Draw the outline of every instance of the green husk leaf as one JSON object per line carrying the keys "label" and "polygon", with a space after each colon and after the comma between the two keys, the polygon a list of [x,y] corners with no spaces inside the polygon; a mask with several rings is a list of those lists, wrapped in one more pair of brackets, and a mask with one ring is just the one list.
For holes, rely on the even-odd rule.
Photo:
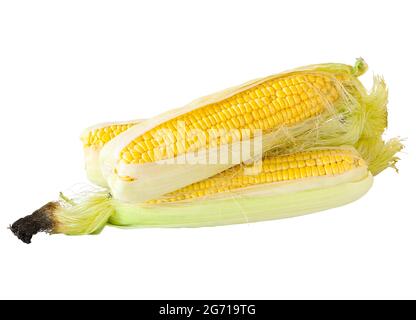
{"label": "green husk leaf", "polygon": [[192,227],[213,226],[261,221],[293,217],[324,210],[349,203],[359,198],[367,192],[373,183],[371,174],[361,180],[324,188],[320,188],[272,196],[240,197],[231,196],[227,199],[195,201],[189,204],[141,206],[124,203],[115,203],[116,209],[108,223],[116,226],[137,227]]}

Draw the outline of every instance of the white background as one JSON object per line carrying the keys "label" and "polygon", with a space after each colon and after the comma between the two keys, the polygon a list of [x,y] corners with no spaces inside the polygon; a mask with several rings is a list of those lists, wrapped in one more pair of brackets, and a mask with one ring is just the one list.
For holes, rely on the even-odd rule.
{"label": "white background", "polygon": [[[223,1],[15,1],[0,1],[0,91],[1,133],[0,298],[294,298],[416,298],[416,228],[414,155],[416,134],[415,69],[416,52],[414,33],[416,28],[414,1]],[[400,173],[389,170],[377,177],[373,188],[365,197],[348,206],[298,218],[247,225],[197,229],[161,229],[121,230],[108,227],[101,235],[78,237],[38,235],[30,247],[18,241],[7,228],[10,223],[56,197],[58,192],[86,182],[79,136],[83,128],[98,122],[149,117],[171,108],[180,106],[197,97],[255,78],[310,63],[331,62],[353,63],[361,55],[369,63],[370,71],[363,80],[370,85],[372,72],[383,74],[390,88],[389,135],[407,137],[407,150],[401,154]]]}

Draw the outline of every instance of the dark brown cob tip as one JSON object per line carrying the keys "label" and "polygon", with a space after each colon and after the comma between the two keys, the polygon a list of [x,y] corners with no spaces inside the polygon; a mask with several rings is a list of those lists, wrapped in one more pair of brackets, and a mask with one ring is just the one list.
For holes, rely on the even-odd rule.
{"label": "dark brown cob tip", "polygon": [[39,232],[45,232],[49,233],[53,231],[55,224],[52,217],[54,212],[59,206],[59,202],[50,202],[45,205],[31,214],[14,222],[9,228],[19,239],[25,243],[30,244],[33,236]]}

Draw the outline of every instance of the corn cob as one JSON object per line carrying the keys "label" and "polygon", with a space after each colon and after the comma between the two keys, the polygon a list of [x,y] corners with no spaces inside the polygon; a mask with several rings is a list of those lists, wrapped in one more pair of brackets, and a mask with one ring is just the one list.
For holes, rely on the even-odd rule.
{"label": "corn cob", "polygon": [[[116,209],[109,216],[109,223],[116,226],[163,227],[189,227],[212,226],[262,221],[297,216],[343,205],[358,199],[370,189],[373,181],[373,176],[368,170],[367,164],[353,148],[347,147],[321,149],[284,156],[274,156],[264,159],[265,166],[260,174],[251,178],[244,175],[244,166],[230,170],[208,179],[204,183],[200,182],[167,195],[160,199],[148,201],[145,205],[131,204],[114,200]],[[286,170],[284,164],[290,164]],[[230,175],[234,177],[230,182]]]}
{"label": "corn cob", "polygon": [[[114,197],[124,201],[135,202],[158,198],[162,195],[207,178],[227,169],[236,164],[231,162],[221,163],[199,163],[183,166],[183,160],[201,150],[208,153],[222,143],[234,146],[244,139],[252,141],[255,130],[260,130],[263,134],[260,151],[255,151],[249,157],[258,157],[267,150],[278,147],[290,151],[300,150],[314,146],[331,145],[354,144],[361,134],[363,121],[358,120],[368,108],[360,109],[360,106],[375,105],[374,100],[380,100],[380,91],[385,91],[384,81],[377,79],[375,89],[368,95],[357,78],[367,67],[362,60],[358,60],[355,67],[337,64],[315,65],[254,81],[198,100],[185,107],[142,122],[125,131],[106,144],[100,154],[100,176],[94,182],[111,188]],[[214,145],[208,143],[208,139],[186,140],[188,132],[199,128],[206,139],[211,129],[230,130],[234,133],[223,139],[216,140]],[[250,134],[244,138],[242,132],[246,127]],[[175,160],[168,164],[159,162],[166,159]],[[240,162],[248,159],[241,156]]]}
{"label": "corn cob", "polygon": [[92,182],[99,185],[105,186],[106,184],[102,176],[99,164],[99,154],[104,145],[123,132],[135,125],[141,122],[141,120],[132,120],[134,121],[116,122],[99,124],[91,127],[85,130],[81,137],[81,140],[83,144],[85,163],[85,167],[88,179]]}
{"label": "corn cob", "polygon": [[402,149],[402,145],[398,139],[393,139],[386,143],[379,136],[361,138],[358,145],[365,156],[366,160],[352,147],[335,147],[317,148],[296,153],[283,155],[270,152],[263,159],[261,170],[257,175],[245,175],[246,165],[237,166],[210,178],[167,194],[156,200],[133,204],[117,200],[106,190],[96,191],[76,199],[69,199],[62,195],[59,201],[49,203],[30,215],[17,221],[11,226],[11,230],[24,242],[30,243],[32,236],[40,231],[73,235],[99,233],[105,225],[151,227],[196,227],[260,221],[301,215],[342,205],[357,199],[367,192],[372,184],[372,177],[388,167],[394,167],[398,159],[395,154]]}
{"label": "corn cob", "polygon": [[[371,187],[372,175],[368,171],[366,163],[352,147],[340,147],[327,149],[307,151],[295,154],[265,157],[263,170],[256,176],[245,176],[243,165],[222,173],[207,180],[171,193],[160,199],[140,204],[130,204],[113,199],[107,191],[100,192],[81,200],[64,200],[49,203],[30,216],[17,221],[11,228],[14,233],[25,242],[29,242],[33,233],[27,232],[27,226],[52,233],[79,234],[88,234],[95,233],[102,229],[107,222],[116,225],[164,226],[201,226],[267,220],[315,211],[343,204],[354,200],[366,192]],[[303,204],[298,211],[298,204]]]}
{"label": "corn cob", "polygon": [[81,138],[84,148],[92,147],[99,148],[103,146],[111,140],[117,136],[130,128],[135,125],[141,122],[143,120],[133,120],[133,121],[106,123],[101,124],[88,128],[84,133]]}
{"label": "corn cob", "polygon": [[[286,146],[278,148],[279,152],[288,153],[299,151],[306,147],[321,146],[329,145],[333,146],[346,144],[351,145],[355,145],[359,138],[381,135],[387,124],[387,90],[384,81],[379,78],[375,78],[373,90],[366,98],[361,100],[359,105],[342,114],[342,117],[334,117],[331,122],[322,124],[320,133],[314,130],[297,137],[296,144],[292,144],[288,143]],[[85,130],[81,138],[84,148],[87,175],[91,182],[100,186],[107,187],[107,183],[101,172],[99,160],[99,154],[106,143],[133,126],[145,120],[137,120],[135,121],[119,122],[97,125]],[[334,126],[339,128],[333,131]]]}
{"label": "corn cob", "polygon": [[349,66],[336,64],[318,65],[301,68],[296,71],[276,75],[253,81],[238,87],[198,100],[187,107],[177,110],[168,117],[164,116],[154,121],[155,125],[139,134],[121,149],[120,161],[127,164],[140,164],[152,162],[165,158],[166,154],[156,154],[155,149],[162,147],[172,149],[174,157],[184,153],[206,147],[199,140],[193,143],[186,141],[182,144],[175,144],[174,141],[157,139],[158,131],[167,129],[173,132],[177,141],[179,133],[178,122],[183,122],[185,132],[195,129],[199,129],[205,132],[210,129],[249,129],[251,134],[256,130],[261,129],[265,134],[271,132],[277,128],[284,126],[292,126],[323,113],[338,100],[342,100],[344,93],[340,83],[355,84],[356,78],[364,72],[368,67],[362,59],[358,59],[355,68]]}
{"label": "corn cob", "polygon": [[209,198],[233,194],[233,192],[250,191],[255,187],[277,183],[296,181],[316,177],[326,177],[340,175],[354,169],[367,166],[365,162],[354,149],[344,148],[332,148],[328,149],[319,149],[315,151],[309,151],[286,155],[269,155],[264,157],[261,164],[261,170],[256,174],[248,175],[244,173],[248,166],[236,166],[205,180],[200,181],[165,195],[158,199],[150,200],[146,203],[153,204],[168,203],[182,201],[186,201],[203,198]]}
{"label": "corn cob", "polygon": [[336,101],[340,96],[333,78],[329,75],[309,72],[280,77],[275,77],[257,84],[227,98],[202,106],[161,123],[153,128],[138,136],[122,149],[119,160],[127,164],[140,164],[152,162],[159,160],[155,151],[159,147],[172,148],[174,157],[207,146],[197,141],[192,144],[188,140],[181,144],[176,144],[172,141],[162,141],[155,138],[157,131],[167,129],[178,135],[179,129],[177,123],[183,121],[185,133],[195,128],[205,131],[213,128],[231,130],[248,128],[253,135],[256,129],[260,129],[267,133],[278,127],[294,125],[322,113],[327,105]]}

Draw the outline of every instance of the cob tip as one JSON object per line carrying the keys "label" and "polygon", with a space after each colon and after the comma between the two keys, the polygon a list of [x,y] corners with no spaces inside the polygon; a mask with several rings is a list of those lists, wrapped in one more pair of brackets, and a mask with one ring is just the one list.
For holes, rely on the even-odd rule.
{"label": "cob tip", "polygon": [[30,244],[33,236],[40,232],[45,232],[51,234],[63,233],[69,235],[77,235],[98,234],[103,229],[110,217],[114,212],[110,194],[106,192],[92,191],[85,194],[78,194],[76,199],[71,199],[60,193],[59,200],[48,203],[32,213],[32,214],[22,218],[13,223],[9,228],[19,239],[25,243]]}
{"label": "cob tip", "polygon": [[357,77],[358,77],[364,74],[368,69],[368,65],[362,57],[358,57],[360,58],[357,58],[352,70],[352,74]]}
{"label": "cob tip", "polygon": [[50,202],[48,203],[32,213],[32,214],[18,220],[12,224],[9,228],[21,241],[29,245],[33,236],[39,232],[45,232],[50,233],[53,231],[55,224],[53,217],[53,214],[59,206],[59,202]]}

